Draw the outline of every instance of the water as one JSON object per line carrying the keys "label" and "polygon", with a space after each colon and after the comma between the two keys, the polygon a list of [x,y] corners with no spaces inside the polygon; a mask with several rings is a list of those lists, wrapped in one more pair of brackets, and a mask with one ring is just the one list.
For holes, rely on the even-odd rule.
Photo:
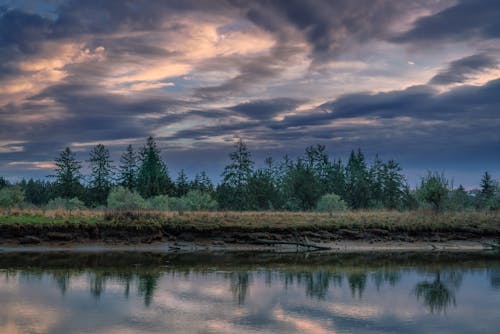
{"label": "water", "polygon": [[329,255],[317,253],[309,254],[244,253],[212,254],[112,253],[0,253],[0,333],[299,333],[498,333],[500,326],[500,253],[463,254],[451,253],[405,253],[345,254]]}

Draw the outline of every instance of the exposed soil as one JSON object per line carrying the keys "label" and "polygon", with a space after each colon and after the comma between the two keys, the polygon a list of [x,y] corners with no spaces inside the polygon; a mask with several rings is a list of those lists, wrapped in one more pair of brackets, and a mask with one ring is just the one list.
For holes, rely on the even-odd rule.
{"label": "exposed soil", "polygon": [[[267,249],[271,248],[290,249],[298,248],[293,243],[327,246],[334,250],[407,249],[478,249],[490,247],[484,243],[496,243],[500,238],[499,234],[489,234],[481,231],[473,232],[468,231],[444,232],[419,231],[415,232],[391,231],[379,228],[322,230],[317,228],[306,230],[282,229],[276,230],[268,229],[242,230],[235,228],[221,227],[206,231],[201,231],[194,229],[177,229],[170,226],[154,225],[95,225],[83,223],[49,225],[25,224],[0,224],[0,249],[4,250],[12,248],[75,247],[90,247],[139,248],[143,247],[176,250],[217,249]],[[286,246],[279,243],[291,243]]]}

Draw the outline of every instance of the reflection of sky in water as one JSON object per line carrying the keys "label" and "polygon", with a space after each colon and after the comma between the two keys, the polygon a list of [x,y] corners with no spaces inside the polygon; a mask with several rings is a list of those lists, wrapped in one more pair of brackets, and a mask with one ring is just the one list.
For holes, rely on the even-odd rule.
{"label": "reflection of sky in water", "polygon": [[149,269],[145,272],[123,273],[103,268],[73,271],[62,269],[27,269],[4,270],[0,271],[0,333],[162,333],[166,332],[187,333],[442,333],[497,333],[500,323],[498,312],[500,305],[500,271],[497,261],[493,267],[469,268],[460,267],[452,269],[435,265],[431,268],[405,267],[386,269],[362,269],[337,267],[335,271],[319,266],[288,267],[284,265],[248,270],[178,269],[174,266],[162,271]]}

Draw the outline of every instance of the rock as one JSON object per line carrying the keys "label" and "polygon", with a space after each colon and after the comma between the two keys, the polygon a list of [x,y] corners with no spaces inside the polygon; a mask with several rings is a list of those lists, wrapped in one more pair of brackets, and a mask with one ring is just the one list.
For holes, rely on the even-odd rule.
{"label": "rock", "polygon": [[37,237],[33,236],[26,236],[19,239],[19,241],[20,244],[37,244],[41,243],[41,239]]}

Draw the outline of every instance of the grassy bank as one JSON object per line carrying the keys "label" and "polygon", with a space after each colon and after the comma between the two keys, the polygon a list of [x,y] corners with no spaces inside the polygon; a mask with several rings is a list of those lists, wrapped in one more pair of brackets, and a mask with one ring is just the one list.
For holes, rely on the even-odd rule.
{"label": "grassy bank", "polygon": [[283,212],[175,212],[133,211],[128,212],[110,211],[93,211],[87,210],[70,212],[58,210],[54,211],[28,210],[13,210],[9,212],[0,212],[0,239],[7,240],[19,239],[28,236],[33,236],[42,240],[76,241],[95,240],[118,242],[123,241],[148,242],[177,239],[192,241],[205,238],[210,239],[218,238],[228,242],[250,241],[257,238],[272,239],[292,239],[304,235],[317,241],[346,239],[395,240],[416,240],[434,238],[457,240],[486,237],[491,238],[500,238],[500,214],[480,212],[450,212],[437,214],[432,212],[359,211],[330,214]]}

